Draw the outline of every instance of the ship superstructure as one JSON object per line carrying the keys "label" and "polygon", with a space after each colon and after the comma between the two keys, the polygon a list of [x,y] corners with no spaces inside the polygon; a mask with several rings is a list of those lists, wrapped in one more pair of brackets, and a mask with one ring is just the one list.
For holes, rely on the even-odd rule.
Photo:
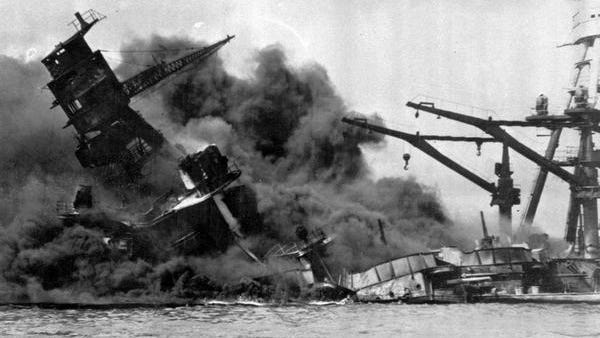
{"label": "ship superstructure", "polygon": [[[581,8],[573,17],[573,41],[568,44],[582,49],[582,56],[575,64],[575,73],[566,106],[562,114],[549,114],[547,97],[540,95],[536,100],[536,113],[523,120],[504,120],[484,119],[441,108],[435,100],[411,101],[406,105],[416,110],[416,117],[425,112],[473,126],[488,134],[488,137],[411,134],[370,123],[364,118],[344,118],[342,122],[404,140],[491,194],[491,205],[498,206],[500,237],[489,236],[484,222],[484,236],[476,249],[467,252],[452,247],[390,259],[364,271],[333,276],[323,259],[325,248],[333,239],[321,232],[308,236],[306,230],[298,232],[302,244],[278,245],[261,259],[243,245],[245,220],[257,218],[256,201],[244,186],[232,186],[242,173],[214,145],[180,158],[178,169],[186,191],[178,195],[167,193],[156,201],[143,220],[134,224],[98,216],[94,211],[90,186],[81,186],[72,209],[59,213],[65,225],[77,224],[100,229],[106,235],[105,242],[117,254],[130,258],[154,251],[150,256],[165,259],[173,254],[203,254],[213,249],[223,250],[235,243],[259,266],[278,266],[280,270],[269,268],[255,279],[292,276],[306,286],[321,286],[347,294],[354,292],[358,300],[373,301],[438,302],[524,300],[540,299],[565,301],[565,294],[575,294],[578,302],[587,294],[588,300],[597,301],[600,279],[597,199],[600,195],[597,173],[600,162],[600,151],[594,149],[593,134],[600,131],[599,81],[600,77],[600,1],[580,1]],[[56,98],[52,107],[61,106],[68,118],[67,126],[74,126],[79,142],[76,155],[83,167],[108,167],[112,174],[134,180],[140,176],[145,163],[169,142],[129,106],[131,98],[192,63],[204,60],[233,38],[229,37],[168,63],[162,62],[121,83],[98,50],[93,52],[84,39],[85,34],[105,16],[89,10],[73,22],[77,32],[42,60],[53,78],[48,86]],[[570,185],[570,196],[565,239],[572,244],[572,250],[565,256],[551,258],[545,247],[532,250],[525,245],[512,245],[512,208],[520,203],[520,190],[513,182],[509,155],[511,149],[540,167],[521,225],[526,230],[532,223],[548,173],[552,173]],[[479,151],[484,142],[502,143],[501,161],[493,167],[498,182],[488,181],[439,151],[427,141],[473,142]],[[550,141],[544,155],[536,152],[506,132],[507,127],[541,127],[551,131]],[[578,154],[563,161],[553,159],[561,134],[564,129],[575,129],[579,133]],[[250,200],[248,208],[239,208],[231,201]],[[404,154],[406,169],[411,154]]]}
{"label": "ship superstructure", "polygon": [[230,36],[210,46],[199,48],[195,51],[171,62],[162,62],[122,82],[119,81],[99,50],[93,51],[87,43],[84,37],[94,25],[106,17],[92,9],[82,14],[76,13],[72,24],[76,31],[69,39],[58,44],[52,52],[41,60],[53,78],[48,87],[55,97],[52,107],[60,106],[67,116],[68,121],[64,127],[73,126],[77,133],[78,145],[75,153],[82,166],[86,168],[104,167],[108,169],[107,175],[113,178],[126,178],[133,182],[140,176],[145,163],[167,143],[162,134],[149,124],[129,105],[132,98],[192,63],[204,60],[213,54],[234,37]]}
{"label": "ship superstructure", "polygon": [[[169,154],[177,157],[179,175],[184,187],[181,193],[175,194],[176,187],[155,199],[150,210],[136,216],[131,213],[128,221],[118,219],[127,206],[123,205],[116,211],[114,206],[100,205],[94,199],[91,185],[80,185],[73,203],[57,202],[57,213],[65,227],[81,226],[101,232],[105,244],[115,260],[136,259],[158,262],[180,255],[198,256],[226,250],[235,243],[257,266],[258,275],[247,277],[256,283],[267,284],[290,278],[303,287],[324,296],[344,296],[351,291],[337,285],[323,259],[326,247],[333,240],[320,231],[298,237],[303,242],[285,246],[278,245],[260,259],[243,242],[245,236],[255,230],[259,220],[255,193],[247,186],[236,182],[241,174],[239,168],[222,153],[216,145],[209,146],[190,154]],[[56,98],[51,107],[61,106],[68,118],[66,126],[74,126],[79,143],[75,153],[82,166],[88,168],[106,168],[105,172],[112,179],[124,179],[133,183],[141,177],[144,165],[162,149],[171,147],[166,139],[129,106],[132,98],[190,64],[206,60],[234,37],[230,36],[207,47],[198,48],[193,52],[170,62],[161,62],[122,82],[119,81],[99,50],[93,52],[83,37],[97,23],[106,17],[90,9],[83,14],[77,13],[72,23],[76,30],[75,34],[60,44],[42,61],[54,79],[47,85]]]}

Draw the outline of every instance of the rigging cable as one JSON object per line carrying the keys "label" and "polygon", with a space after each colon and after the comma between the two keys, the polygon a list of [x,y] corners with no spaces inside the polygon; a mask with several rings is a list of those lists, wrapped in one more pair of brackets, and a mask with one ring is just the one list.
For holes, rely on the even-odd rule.
{"label": "rigging cable", "polygon": [[200,49],[205,48],[203,47],[186,47],[184,48],[165,49],[145,50],[115,50],[99,49],[99,51],[106,53],[150,53],[169,52],[184,51]]}

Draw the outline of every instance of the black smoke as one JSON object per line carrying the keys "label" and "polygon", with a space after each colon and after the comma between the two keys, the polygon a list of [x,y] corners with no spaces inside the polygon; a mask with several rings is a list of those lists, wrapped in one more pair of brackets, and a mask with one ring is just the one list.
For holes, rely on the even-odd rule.
{"label": "black smoke", "polygon": [[[178,77],[154,93],[160,96],[164,119],[155,120],[155,124],[170,124],[172,129],[166,132],[168,138],[190,144],[215,144],[240,165],[244,173],[243,181],[253,187],[258,195],[258,205],[265,230],[260,244],[252,249],[262,254],[277,242],[295,240],[295,228],[300,225],[312,230],[320,228],[337,237],[331,249],[330,263],[337,267],[354,270],[363,269],[376,262],[398,255],[465,241],[461,236],[455,235],[436,194],[413,179],[387,178],[377,181],[372,180],[363,155],[362,146],[379,147],[383,142],[383,136],[343,124],[341,118],[348,115],[362,115],[348,109],[321,64],[309,63],[299,67],[290,66],[282,46],[272,45],[259,50],[252,56],[253,73],[243,78],[232,75],[224,67],[221,58],[212,58],[200,66]],[[159,46],[176,49],[193,45],[190,41],[155,36],[144,43],[138,41],[126,49],[154,49]],[[127,61],[131,64],[149,62],[149,57],[129,53]],[[392,239],[387,246],[381,244],[378,222],[383,222],[387,237]],[[373,113],[369,118],[380,124],[380,118]],[[124,68],[118,71],[129,72]]]}
{"label": "black smoke", "polygon": [[[455,243],[463,239],[452,233],[452,227],[435,193],[412,179],[392,178],[373,180],[363,155],[362,146],[382,146],[383,138],[343,124],[341,118],[352,113],[340,97],[323,67],[313,62],[300,67],[290,66],[282,47],[275,45],[258,50],[252,58],[255,67],[248,77],[240,78],[229,73],[218,56],[164,81],[133,104],[155,127],[161,128],[168,140],[182,145],[190,152],[213,142],[243,170],[241,182],[253,188],[257,195],[260,231],[249,235],[245,244],[258,255],[263,255],[276,243],[296,241],[295,230],[299,225],[311,230],[321,229],[336,238],[330,248],[327,260],[335,274],[344,270],[357,271],[394,256]],[[149,200],[130,201],[136,197],[117,187],[107,187],[79,166],[73,154],[75,143],[72,131],[60,129],[67,120],[59,110],[48,111],[52,97],[43,87],[49,77],[38,62],[28,63],[0,55],[0,135],[5,146],[0,148],[2,202],[0,206],[0,285],[2,301],[118,301],[136,299],[165,300],[190,297],[215,297],[231,292],[243,277],[264,272],[235,247],[199,257],[174,257],[164,261],[116,259],[104,244],[104,234],[96,229],[61,226],[54,209],[57,200],[70,200],[78,183],[94,184],[104,203],[122,204],[124,195],[137,209]],[[166,49],[152,56],[132,53],[123,55],[125,63],[116,70],[123,80],[141,70],[130,64],[148,65],[163,57],[167,61],[182,54],[167,51],[192,45],[187,39],[156,37],[131,41],[123,49]],[[382,243],[378,222],[383,222],[388,245]],[[177,172],[162,172],[157,164],[158,175],[175,177]],[[259,290],[264,295],[274,290]]]}

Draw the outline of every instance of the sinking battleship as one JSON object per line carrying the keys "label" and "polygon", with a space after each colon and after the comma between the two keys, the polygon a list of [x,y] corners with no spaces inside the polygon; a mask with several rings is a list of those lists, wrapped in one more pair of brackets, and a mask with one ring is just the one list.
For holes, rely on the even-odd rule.
{"label": "sinking battleship", "polygon": [[[306,290],[319,298],[342,298],[353,292],[336,283],[325,262],[326,248],[334,239],[321,231],[308,232],[303,226],[297,229],[297,242],[276,245],[261,258],[256,255],[241,242],[244,237],[244,224],[257,218],[256,202],[253,198],[240,204],[240,197],[249,195],[239,194],[240,185],[231,190],[225,189],[239,177],[240,172],[235,165],[230,165],[227,158],[221,154],[216,146],[211,145],[203,150],[185,157],[180,161],[180,171],[182,180],[190,190],[154,205],[139,222],[122,221],[106,215],[104,209],[95,209],[91,186],[79,186],[72,204],[60,202],[57,209],[64,226],[81,226],[98,230],[104,234],[104,243],[115,259],[143,259],[147,261],[164,261],[176,255],[203,255],[214,249],[224,250],[232,244],[237,245],[256,265],[257,274],[247,276],[239,287],[245,289],[257,286],[255,291],[260,295],[261,286],[273,284],[285,279],[302,290]],[[149,216],[154,218],[146,222]],[[233,210],[230,205],[237,206]]]}
{"label": "sinking battleship", "polygon": [[[577,60],[566,106],[562,114],[551,114],[548,109],[548,98],[542,94],[536,99],[535,112],[524,120],[495,120],[490,116],[486,119],[459,113],[446,109],[444,101],[431,98],[416,102],[408,101],[407,106],[416,110],[415,117],[423,112],[476,127],[491,137],[476,137],[412,134],[387,128],[370,122],[363,118],[344,118],[343,122],[361,128],[402,139],[493,195],[491,205],[499,206],[500,242],[488,235],[484,224],[484,236],[479,247],[473,251],[465,252],[457,248],[444,247],[434,251],[402,257],[379,264],[368,270],[347,275],[343,284],[356,292],[358,299],[368,301],[443,302],[472,301],[517,302],[600,302],[600,278],[598,218],[597,200],[600,196],[597,169],[600,164],[599,151],[594,148],[593,134],[599,131],[600,113],[598,109],[600,60],[597,52],[600,47],[600,18],[597,1],[580,1],[580,9],[573,17],[572,42],[565,45],[580,47],[583,52],[581,59]],[[526,244],[514,244],[511,221],[513,206],[520,204],[520,190],[514,187],[509,164],[509,149],[518,153],[540,167],[519,230],[521,236],[529,236],[548,173],[552,173],[570,185],[570,198],[564,239],[570,245],[567,251],[559,255],[550,253],[547,245],[532,249]],[[503,145],[502,162],[495,165],[498,183],[489,182],[440,152],[427,141],[445,141],[475,143],[479,152],[483,142],[497,142]],[[551,134],[545,154],[539,154],[506,132],[503,127],[535,127],[548,129]],[[578,130],[580,140],[577,151],[565,159],[554,159],[561,134],[564,129]],[[408,166],[410,153],[403,156]],[[570,173],[565,167],[574,167]]]}
{"label": "sinking battleship", "polygon": [[[71,22],[76,31],[69,39],[58,44],[42,61],[52,77],[48,87],[55,97],[51,109],[60,105],[68,119],[65,127],[73,126],[76,130],[78,143],[75,154],[83,168],[99,169],[95,174],[118,186],[135,187],[143,178],[145,168],[150,160],[159,155],[168,157],[174,162],[183,155],[174,147],[138,113],[129,106],[130,99],[189,66],[203,62],[231,40],[231,36],[206,47],[200,47],[188,54],[169,62],[161,62],[122,82],[119,81],[99,50],[93,51],[85,40],[86,32],[106,17],[92,9],[82,14],[75,13],[76,20]],[[141,217],[137,227],[145,223],[151,224],[155,233],[164,228],[172,229],[154,237],[171,241],[171,236],[180,236],[174,242],[176,246],[183,247],[224,249],[231,241],[229,230],[225,231],[221,214],[226,213],[225,221],[236,227],[232,214],[240,218],[246,224],[250,223],[247,219],[255,216],[256,211],[253,192],[243,185],[228,187],[241,173],[236,167],[227,167],[227,158],[221,155],[216,145],[196,154],[186,155],[180,161],[179,170],[186,186],[183,197],[176,197],[174,191],[166,192],[153,203],[153,207]],[[84,187],[77,193],[86,196],[87,203],[80,203],[77,198],[72,209],[59,211],[65,223],[80,222],[85,218],[85,224],[112,223],[110,233],[124,233],[127,238],[131,231],[116,231],[125,228],[116,221],[111,221],[91,209],[91,187]],[[213,235],[209,243],[200,236],[194,235],[202,228]],[[152,249],[160,257],[160,252],[166,250]],[[153,238],[145,238],[145,242],[151,243]],[[225,201],[229,202],[231,210],[224,205]],[[230,230],[239,235],[239,228]],[[84,218],[80,211],[87,208]]]}
{"label": "sinking battleship", "polygon": [[242,243],[245,235],[256,230],[259,217],[255,193],[248,187],[236,182],[242,173],[235,164],[222,154],[216,145],[210,145],[195,153],[184,155],[129,106],[130,99],[190,65],[200,63],[210,57],[231,40],[231,36],[172,61],[160,63],[120,83],[100,51],[92,51],[83,36],[105,16],[91,9],[82,14],[75,13],[76,20],[71,23],[77,29],[75,34],[57,46],[42,62],[53,78],[48,87],[56,98],[51,108],[60,106],[69,119],[64,128],[72,126],[76,129],[78,143],[75,154],[83,168],[96,168],[95,173],[110,183],[121,186],[134,186],[143,179],[145,166],[156,156],[166,156],[178,163],[177,168],[184,189],[173,189],[159,196],[148,210],[131,219],[123,220],[119,218],[120,213],[105,206],[99,207],[91,185],[79,185],[73,203],[61,201],[57,203],[58,216],[65,227],[80,226],[101,231],[105,245],[115,260],[140,259],[151,262],[163,262],[175,256],[194,255],[198,256],[226,250],[232,245],[237,245],[257,267],[257,273],[248,277],[240,288],[251,289],[258,284],[254,293],[260,293],[261,286],[286,279],[303,289],[318,293],[320,297],[342,297],[351,292],[336,283],[323,260],[332,238],[319,231],[310,233],[306,229],[297,231],[298,242],[275,246],[263,257],[258,257]]}
{"label": "sinking battleship", "polygon": [[[72,205],[64,204],[59,214],[66,227],[75,224],[100,229],[105,235],[105,244],[115,253],[115,259],[156,257],[161,261],[173,255],[197,255],[238,245],[257,266],[264,267],[263,273],[249,277],[252,285],[288,277],[307,287],[330,291],[337,297],[353,294],[357,301],[397,301],[409,303],[468,302],[489,301],[600,302],[599,286],[597,197],[600,191],[597,179],[598,154],[593,145],[592,134],[598,130],[600,112],[597,108],[599,61],[592,52],[600,43],[600,19],[588,5],[575,16],[573,45],[582,46],[585,55],[575,65],[576,75],[564,114],[549,114],[545,97],[538,98],[535,114],[522,121],[483,119],[443,109],[443,102],[428,100],[407,103],[416,113],[425,112],[474,126],[487,133],[491,137],[476,137],[410,134],[370,123],[366,119],[344,118],[343,122],[357,127],[403,139],[491,194],[491,205],[499,206],[500,237],[490,236],[484,225],[484,236],[476,250],[466,252],[452,246],[391,259],[366,270],[333,276],[323,259],[332,238],[320,232],[310,234],[300,228],[297,233],[299,241],[288,245],[278,245],[261,258],[243,246],[242,240],[249,224],[258,218],[254,192],[243,185],[235,184],[241,173],[214,145],[178,160],[178,169],[185,189],[180,193],[168,192],[156,200],[150,209],[134,222],[118,220],[95,210],[91,187],[81,186]],[[61,106],[78,135],[76,155],[83,167],[105,169],[101,174],[134,182],[142,177],[145,165],[161,152],[178,157],[163,136],[129,106],[129,99],[194,62],[204,60],[230,41],[230,37],[171,62],[159,64],[123,82],[119,82],[98,51],[92,52],[83,37],[92,26],[104,18],[99,12],[87,11],[73,22],[77,32],[42,60],[53,78],[48,86],[56,98],[52,106]],[[520,190],[514,185],[509,158],[509,150],[517,152],[541,168],[519,231],[528,234],[549,172],[570,184],[571,195],[565,240],[571,244],[570,251],[559,257],[553,257],[545,247],[531,249],[528,245],[512,244],[512,207],[521,203]],[[502,143],[502,160],[493,168],[499,182],[489,182],[443,154],[429,144],[429,140],[475,143],[479,151],[484,142]],[[508,134],[502,127],[546,127],[552,134],[545,154],[539,154]],[[563,161],[554,160],[554,155],[562,129],[577,129],[581,134],[578,155]],[[575,168],[573,173],[563,169],[569,165]],[[405,154],[404,158],[408,165],[411,155]]]}

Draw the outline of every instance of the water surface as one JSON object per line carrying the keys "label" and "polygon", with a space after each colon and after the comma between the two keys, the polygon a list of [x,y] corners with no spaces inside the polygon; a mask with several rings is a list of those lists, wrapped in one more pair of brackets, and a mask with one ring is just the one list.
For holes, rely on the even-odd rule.
{"label": "water surface", "polygon": [[600,336],[600,305],[521,305],[482,304],[435,305],[360,304],[341,305],[248,306],[232,305],[216,305],[170,308],[145,308],[98,310],[87,309],[63,310],[5,306],[0,308],[0,336],[96,336],[113,337],[117,336],[160,337],[202,336],[221,337],[241,336],[278,337],[347,336],[466,337],[589,337]]}

